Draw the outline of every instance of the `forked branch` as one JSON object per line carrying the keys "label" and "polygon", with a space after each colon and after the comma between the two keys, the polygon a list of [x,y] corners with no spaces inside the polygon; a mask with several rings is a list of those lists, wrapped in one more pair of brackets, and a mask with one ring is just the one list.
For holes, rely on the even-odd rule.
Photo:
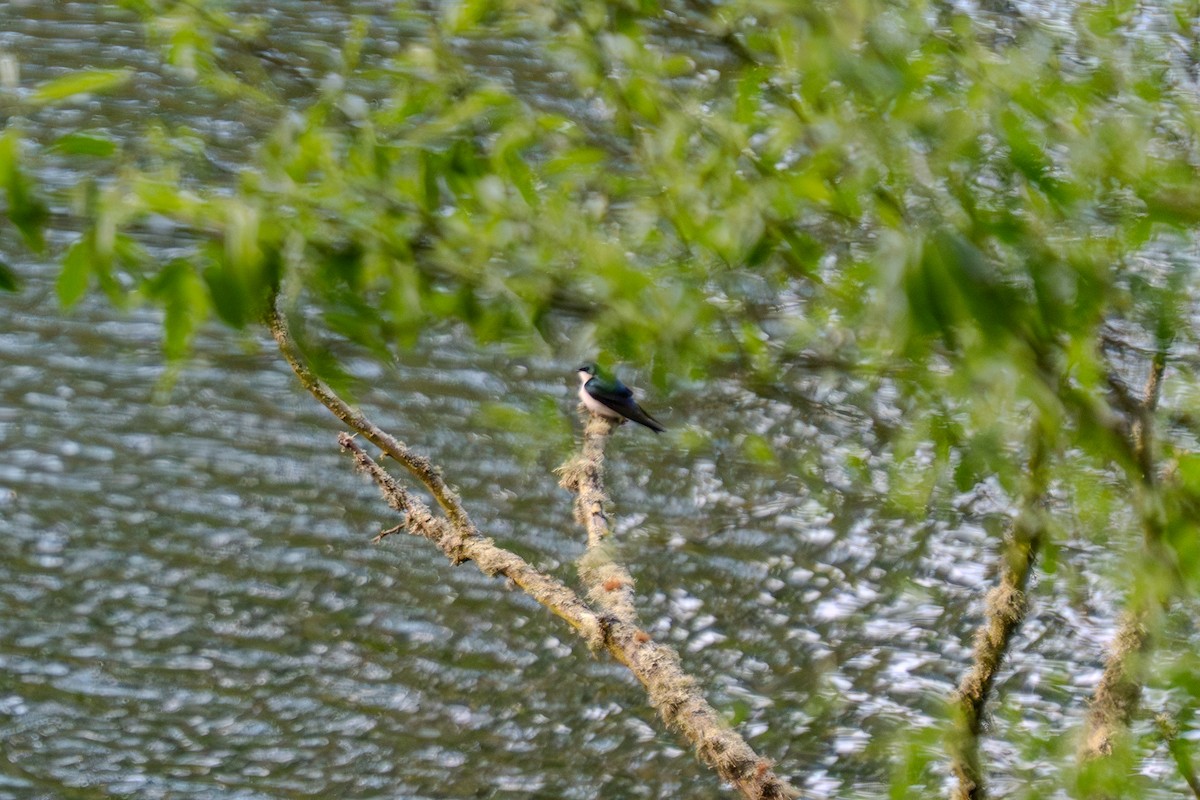
{"label": "forked branch", "polygon": [[564,481],[578,491],[577,514],[589,530],[589,551],[580,567],[595,608],[570,588],[479,533],[456,494],[446,484],[439,469],[353,409],[311,371],[289,332],[283,315],[273,304],[266,321],[281,351],[304,387],[337,417],[406,468],[429,491],[446,516],[442,517],[405,489],[348,434],[340,434],[339,444],[353,456],[357,466],[375,480],[388,504],[405,518],[400,528],[433,542],[455,565],[471,560],[488,576],[503,576],[565,621],[594,649],[603,648],[630,670],[646,690],[651,703],[668,726],[681,732],[694,746],[700,758],[748,799],[771,800],[800,797],[799,792],[774,772],[771,762],[757,755],[702,696],[694,679],[683,670],[675,650],[655,642],[637,623],[629,574],[605,549],[608,530],[603,508],[602,464],[604,441],[613,426],[605,420],[589,420],[583,456],[565,470]]}
{"label": "forked branch", "polygon": [[404,444],[371,422],[363,414],[346,403],[311,370],[291,334],[284,316],[277,306],[277,301],[273,301],[268,308],[266,322],[284,357],[305,388],[338,418],[403,466],[425,486],[453,524],[464,531],[477,535],[477,531],[462,506],[460,497],[445,483],[440,471],[424,456],[414,453]]}

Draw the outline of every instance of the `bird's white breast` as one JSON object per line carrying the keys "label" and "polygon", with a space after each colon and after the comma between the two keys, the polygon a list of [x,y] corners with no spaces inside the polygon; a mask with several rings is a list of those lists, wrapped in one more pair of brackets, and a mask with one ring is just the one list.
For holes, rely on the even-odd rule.
{"label": "bird's white breast", "polygon": [[591,396],[583,386],[579,390],[579,396],[584,405],[592,412],[599,415],[612,418],[619,418],[622,416],[615,412]]}

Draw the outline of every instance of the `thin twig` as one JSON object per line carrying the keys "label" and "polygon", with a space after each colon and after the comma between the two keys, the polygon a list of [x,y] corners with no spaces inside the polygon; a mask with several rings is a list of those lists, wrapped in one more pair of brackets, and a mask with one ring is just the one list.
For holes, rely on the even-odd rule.
{"label": "thin twig", "polygon": [[1160,394],[1162,378],[1165,370],[1165,355],[1159,352],[1152,360],[1150,369],[1131,431],[1131,436],[1141,473],[1142,482],[1147,489],[1153,488],[1155,481],[1152,447],[1149,439],[1153,422],[1153,415],[1157,407]]}

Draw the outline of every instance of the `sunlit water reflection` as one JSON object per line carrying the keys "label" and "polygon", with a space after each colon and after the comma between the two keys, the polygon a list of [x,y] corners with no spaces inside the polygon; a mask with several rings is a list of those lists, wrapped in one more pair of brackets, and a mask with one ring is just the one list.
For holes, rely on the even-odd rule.
{"label": "sunlit water reflection", "polygon": [[[67,315],[53,301],[54,266],[19,259],[6,251],[28,281],[21,295],[0,300],[0,797],[711,797],[715,784],[675,737],[663,731],[625,671],[590,654],[557,619],[469,567],[452,569],[425,543],[397,536],[373,546],[369,537],[395,521],[337,448],[335,422],[302,392],[267,340],[206,329],[195,358],[173,382],[164,378],[158,318],[146,311],[119,313],[92,299]],[[890,451],[873,437],[871,418],[890,414],[887,395],[842,376],[824,374],[797,381],[798,405],[757,398],[729,380],[646,401],[673,430],[702,429],[710,444],[692,451],[640,429],[621,428],[610,448],[610,481],[624,553],[636,577],[648,630],[678,648],[709,696],[780,769],[818,797],[880,796],[904,748],[915,742],[940,757],[940,741],[918,733],[943,719],[943,703],[965,668],[1008,505],[999,494],[941,508],[918,522],[887,509]],[[569,455],[575,428],[570,359],[510,359],[445,332],[429,336],[394,368],[353,362],[367,384],[359,400],[377,420],[442,463],[485,532],[570,581],[582,542],[551,469]],[[1054,753],[1022,751],[1023,732],[1072,731],[1095,680],[1114,614],[1102,570],[1070,572],[1035,585],[1035,611],[999,687],[1002,699],[986,749],[1002,790],[1036,786]],[[19,54],[25,86],[72,66],[133,64],[151,74],[134,97],[97,100],[33,123],[45,138],[87,123],[131,134],[148,108],[180,118],[218,143],[214,157],[236,161],[250,124],[190,117],[131,23],[95,20],[92,4],[13,4],[0,10],[0,50]],[[289,2],[275,12],[278,25],[304,43],[315,3]],[[746,431],[764,436],[779,457],[775,465],[749,460],[741,445]],[[322,32],[345,30],[345,8],[328,10]],[[538,411],[548,396],[561,413],[548,425]],[[852,459],[871,475],[865,483],[850,472]],[[389,3],[353,7],[383,15]]]}

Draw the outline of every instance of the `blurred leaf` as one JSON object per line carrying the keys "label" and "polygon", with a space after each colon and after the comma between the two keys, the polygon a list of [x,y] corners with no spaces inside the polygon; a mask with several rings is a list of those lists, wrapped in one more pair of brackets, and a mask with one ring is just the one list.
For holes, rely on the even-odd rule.
{"label": "blurred leaf", "polygon": [[351,341],[367,349],[378,359],[385,362],[391,360],[393,355],[388,345],[389,338],[384,335],[384,324],[374,309],[356,303],[344,309],[329,309],[323,314],[323,318],[330,329]]}
{"label": "blurred leaf", "polygon": [[231,327],[241,329],[251,320],[250,299],[247,295],[244,286],[224,263],[218,262],[209,264],[202,272],[203,279],[208,288],[210,300],[218,316]]}
{"label": "blurred leaf", "polygon": [[42,228],[49,217],[49,209],[43,201],[37,197],[19,162],[19,140],[16,132],[10,130],[0,137],[0,186],[4,189],[7,199],[7,215],[23,236],[28,246],[36,252],[41,252],[44,247]]}
{"label": "blurred leaf", "polygon": [[742,453],[749,461],[762,465],[774,465],[777,461],[776,454],[768,441],[762,436],[755,434],[749,434],[744,439],[741,446]]}
{"label": "blurred leaf", "polygon": [[1188,453],[1176,455],[1175,464],[1176,473],[1180,479],[1183,486],[1194,496],[1200,498],[1200,455]]}
{"label": "blurred leaf", "polygon": [[751,709],[749,704],[745,701],[741,699],[735,699],[730,702],[727,710],[724,715],[728,724],[735,727],[740,725],[750,717]]}
{"label": "blurred leaf", "polygon": [[59,301],[64,307],[69,308],[76,304],[86,292],[92,272],[93,249],[92,242],[92,235],[90,231],[70,246],[64,256],[62,269],[56,283],[56,290]]}
{"label": "blurred leaf", "polygon": [[78,132],[65,135],[56,140],[51,149],[68,154],[101,158],[106,158],[112,155],[116,150],[117,146],[115,141],[106,135],[93,132]]}
{"label": "blurred leaf", "polygon": [[37,104],[53,104],[83,94],[105,91],[122,85],[131,78],[133,71],[126,69],[116,70],[86,70],[70,72],[62,76],[43,83],[37,86],[29,97],[30,101]]}
{"label": "blurred leaf", "polygon": [[15,292],[19,291],[21,287],[21,282],[17,274],[7,262],[0,260],[0,291]]}
{"label": "blurred leaf", "polygon": [[183,259],[174,259],[147,284],[147,294],[161,304],[164,310],[164,331],[163,345],[167,359],[176,360],[185,357],[190,350],[191,341],[198,324],[208,313],[208,302],[205,285],[189,262]]}

